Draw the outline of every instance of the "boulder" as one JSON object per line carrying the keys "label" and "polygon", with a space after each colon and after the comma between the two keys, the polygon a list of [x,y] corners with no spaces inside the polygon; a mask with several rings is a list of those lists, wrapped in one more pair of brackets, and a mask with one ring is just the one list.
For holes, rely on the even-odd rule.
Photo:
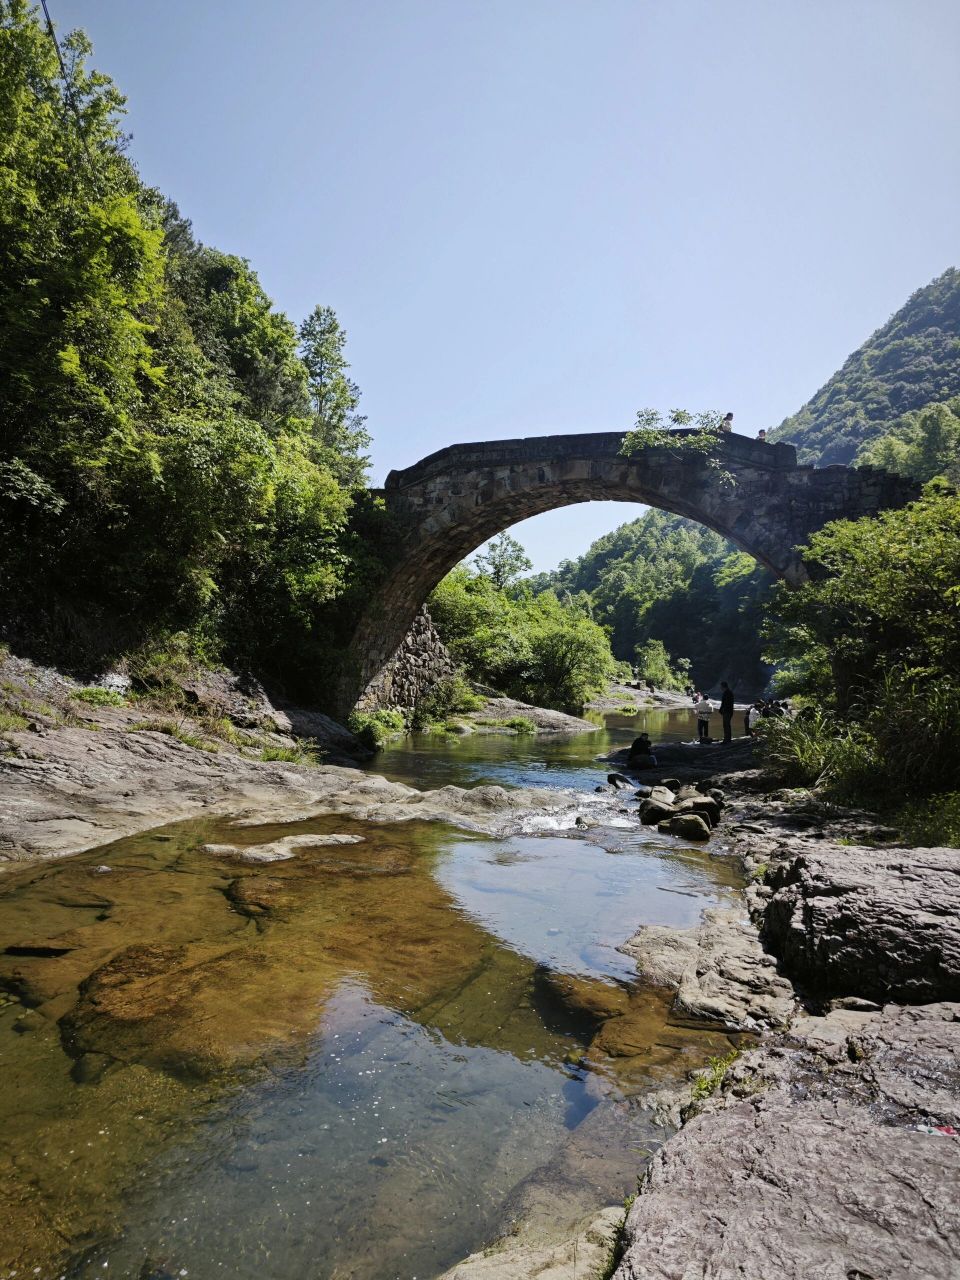
{"label": "boulder", "polygon": [[641,801],[639,812],[640,821],[645,825],[653,825],[673,816],[676,811],[673,806],[651,798]]}
{"label": "boulder", "polygon": [[784,970],[826,997],[854,996],[875,1000],[914,1003],[960,999],[960,854],[954,849],[871,848],[822,843],[776,865],[765,880],[772,892],[764,908],[762,932],[766,944],[781,960]]}
{"label": "boulder", "polygon": [[651,787],[650,799],[659,803],[671,806],[675,805],[676,801],[675,791],[662,784]]}
{"label": "boulder", "polygon": [[695,799],[685,799],[680,801],[676,807],[679,813],[692,812],[704,818],[710,827],[716,826],[719,821],[720,809],[716,802],[708,797],[699,796]]}
{"label": "boulder", "polygon": [[689,929],[652,925],[644,926],[618,949],[636,960],[639,977],[648,982],[674,991],[673,1013],[679,1017],[721,1024],[731,1030],[757,1029],[762,1025],[782,1026],[789,1020],[795,1006],[791,984],[777,973],[775,959],[764,951],[754,928],[737,912],[709,909],[698,926]]}
{"label": "boulder", "polygon": [[707,819],[697,814],[690,812],[682,812],[662,821],[658,825],[659,831],[675,835],[684,839],[698,841],[707,841],[710,836],[710,825]]}
{"label": "boulder", "polygon": [[635,785],[633,781],[621,773],[612,773],[607,776],[607,782],[617,790],[630,788],[633,789]]}

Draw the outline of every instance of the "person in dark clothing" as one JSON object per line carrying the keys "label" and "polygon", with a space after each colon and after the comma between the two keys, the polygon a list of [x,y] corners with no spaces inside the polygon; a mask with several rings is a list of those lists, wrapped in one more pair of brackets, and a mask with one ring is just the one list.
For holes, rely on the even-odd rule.
{"label": "person in dark clothing", "polygon": [[734,694],[726,682],[721,682],[722,694],[720,704],[720,709],[723,727],[723,744],[729,744],[732,740],[732,722],[734,711]]}
{"label": "person in dark clothing", "polygon": [[628,766],[637,769],[656,768],[657,760],[653,752],[652,744],[648,734],[644,732],[632,742],[628,758]]}

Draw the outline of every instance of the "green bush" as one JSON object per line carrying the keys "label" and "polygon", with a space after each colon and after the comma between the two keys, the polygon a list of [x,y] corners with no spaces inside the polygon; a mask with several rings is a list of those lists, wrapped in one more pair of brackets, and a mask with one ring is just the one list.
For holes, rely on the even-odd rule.
{"label": "green bush", "polygon": [[484,699],[475,693],[468,681],[458,672],[437,683],[418,703],[413,716],[412,727],[420,731],[427,723],[444,721],[449,715],[477,711],[484,705]]}
{"label": "green bush", "polygon": [[260,754],[260,759],[265,762],[279,762],[308,765],[318,765],[321,760],[320,754],[315,750],[304,746],[286,747],[270,745],[263,748]]}
{"label": "green bush", "polygon": [[635,648],[635,661],[638,677],[645,681],[651,681],[659,689],[681,690],[690,683],[690,660],[685,658],[675,659],[671,657],[662,641],[651,639]]}
{"label": "green bush", "polygon": [[407,731],[407,723],[402,711],[390,709],[369,713],[353,712],[348,721],[348,726],[364,745],[373,751],[379,751],[392,739],[402,735]]}
{"label": "green bush", "polygon": [[74,691],[71,695],[74,699],[94,706],[121,706],[126,705],[126,700],[120,693],[97,686],[84,688]]}
{"label": "green bush", "polygon": [[525,587],[500,589],[491,578],[460,565],[439,584],[429,601],[430,613],[446,645],[472,678],[524,701],[560,709],[579,709],[592,695],[605,689],[617,672],[606,632],[585,612],[581,601],[561,601],[550,591],[534,596]]}
{"label": "green bush", "polygon": [[915,844],[927,847],[940,846],[960,848],[960,791],[951,791],[923,801],[915,801],[905,806],[897,815],[897,823],[906,839]]}

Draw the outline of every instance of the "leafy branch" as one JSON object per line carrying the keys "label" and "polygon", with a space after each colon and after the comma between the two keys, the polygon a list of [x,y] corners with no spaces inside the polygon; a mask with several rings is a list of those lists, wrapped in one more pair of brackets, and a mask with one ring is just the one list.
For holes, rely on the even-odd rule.
{"label": "leafy branch", "polygon": [[723,485],[733,486],[736,482],[734,475],[722,466],[717,455],[721,436],[722,414],[716,410],[706,410],[694,414],[684,409],[671,409],[665,418],[661,411],[649,407],[637,411],[635,427],[625,435],[620,453],[629,456],[649,448],[665,448],[679,455],[701,456]]}

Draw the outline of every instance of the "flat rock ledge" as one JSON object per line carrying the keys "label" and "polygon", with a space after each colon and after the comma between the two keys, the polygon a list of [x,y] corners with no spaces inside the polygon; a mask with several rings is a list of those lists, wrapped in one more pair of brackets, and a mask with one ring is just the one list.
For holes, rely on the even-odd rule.
{"label": "flat rock ledge", "polygon": [[730,1030],[752,1031],[785,1026],[797,1008],[791,984],[777,973],[774,958],[765,952],[755,929],[743,914],[728,910],[714,909],[705,911],[700,925],[687,929],[650,925],[642,927],[618,949],[636,960],[639,977],[652,984],[675,991],[672,1013],[677,1019],[718,1023]]}
{"label": "flat rock ledge", "polygon": [[608,1207],[582,1225],[577,1232],[560,1242],[548,1245],[523,1245],[509,1244],[472,1255],[444,1274],[439,1280],[589,1280],[600,1275],[610,1255],[614,1237],[623,1217],[623,1208]]}
{"label": "flat rock ledge", "polygon": [[960,1004],[935,1004],[912,1008],[890,1006],[875,1012],[839,1009],[822,1018],[802,1018],[779,1042],[745,1053],[726,1074],[719,1094],[653,1157],[626,1223],[626,1251],[614,1280],[927,1280],[954,1280],[960,1271],[960,1139],[950,1133],[960,1126]]}
{"label": "flat rock ledge", "polygon": [[199,815],[232,814],[252,824],[301,820],[318,815],[340,815],[366,821],[443,820],[467,829],[497,835],[526,831],[572,829],[586,813],[598,821],[615,816],[615,800],[541,790],[507,790],[497,786],[419,790],[355,768],[263,762],[226,749],[213,753],[190,746],[165,733],[105,726],[96,731],[72,727],[57,728],[39,737],[27,731],[10,735],[19,753],[0,757],[0,862],[63,856],[87,850],[137,832]]}

